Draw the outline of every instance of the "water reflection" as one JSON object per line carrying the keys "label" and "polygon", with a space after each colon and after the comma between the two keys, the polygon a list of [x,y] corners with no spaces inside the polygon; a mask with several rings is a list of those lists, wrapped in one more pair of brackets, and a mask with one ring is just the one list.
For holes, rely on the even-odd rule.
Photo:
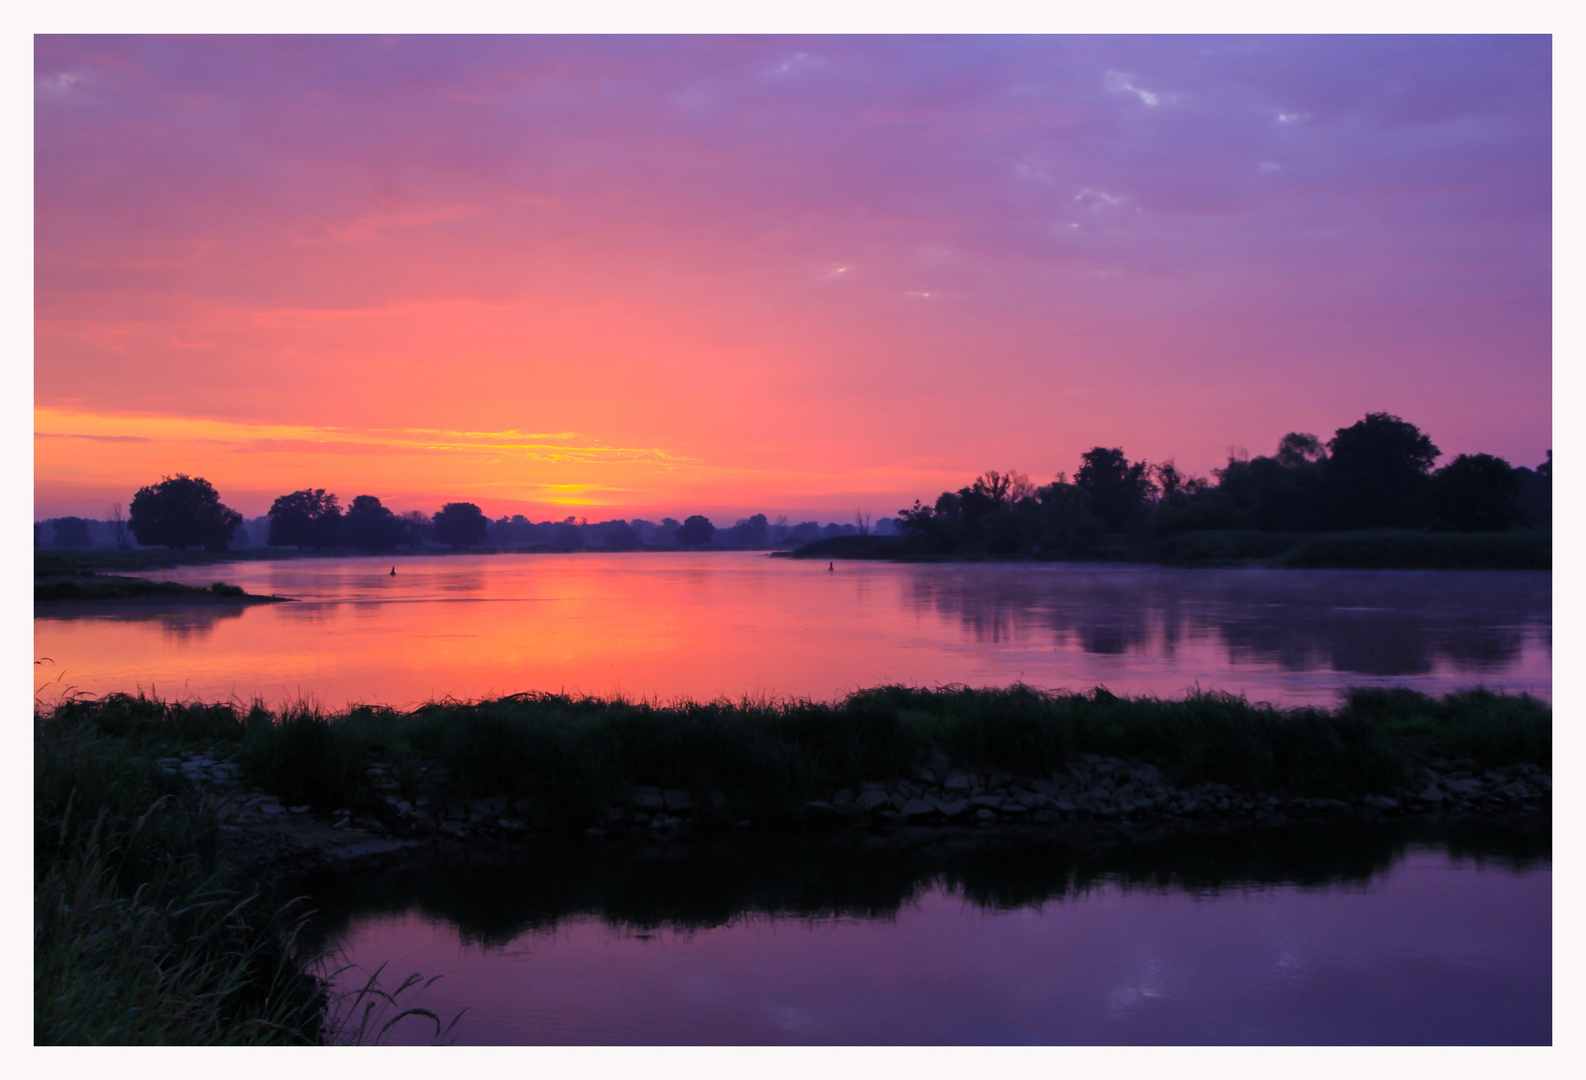
{"label": "water reflection", "polygon": [[499,948],[528,933],[549,932],[568,919],[592,915],[613,926],[635,929],[720,927],[746,916],[889,919],[941,885],[976,907],[1005,910],[1078,900],[1104,883],[1134,890],[1207,896],[1277,887],[1365,887],[1386,874],[1413,849],[1445,851],[1452,860],[1523,871],[1551,858],[1551,831],[1545,822],[1522,827],[1489,823],[1307,826],[1229,834],[1179,835],[1153,841],[1078,847],[1071,841],[987,841],[968,835],[910,845],[864,834],[824,837],[784,834],[634,844],[541,844],[524,853],[496,858],[481,856],[347,874],[321,870],[302,885],[320,911],[315,928],[328,939],[356,919],[411,911],[452,924],[464,942]]}
{"label": "water reflection", "polygon": [[[595,844],[539,849],[523,856],[320,876],[306,883],[320,911],[315,933],[358,967],[337,984],[356,985],[380,963],[398,977],[412,971],[444,977],[411,1003],[449,1017],[466,1008],[454,1035],[472,1043],[918,1043],[1545,1043],[1551,1040],[1551,904],[1548,829],[1405,825],[1389,828],[1311,828],[1089,848],[1067,843],[886,843],[766,836],[624,850]],[[418,1022],[393,1029],[394,1041],[429,1041],[434,1028]]]}
{"label": "water reflection", "polygon": [[182,686],[198,697],[286,702],[308,692],[329,708],[360,700],[408,707],[426,700],[543,690],[653,698],[785,695],[829,699],[882,683],[1042,686],[1176,696],[1195,685],[1282,703],[1331,704],[1344,686],[1388,682],[1438,694],[1475,684],[1548,696],[1551,685],[1551,575],[1544,572],[1256,571],[1024,564],[815,564],[744,553],[434,556],[391,558],[298,559],[150,571],[143,575],[205,585],[219,576],[252,592],[295,597],[299,602],[246,608],[122,608],[104,615],[53,605],[35,617],[35,651],[57,659],[75,686],[98,694],[140,685]]}
{"label": "water reflection", "polygon": [[1086,653],[1105,656],[1148,654],[1172,659],[1181,641],[1219,641],[1233,664],[1270,665],[1292,673],[1327,670],[1381,677],[1427,674],[1442,662],[1463,673],[1493,674],[1519,662],[1527,631],[1551,625],[1550,575],[1520,572],[1379,572],[1064,568],[1057,572],[1013,572],[1001,567],[944,568],[908,579],[912,607],[955,620],[978,642],[1023,641],[1048,630],[1058,648],[1074,643]]}
{"label": "water reflection", "polygon": [[174,643],[187,644],[202,640],[211,634],[220,623],[241,618],[248,608],[241,605],[215,604],[152,604],[143,606],[83,604],[57,604],[48,606],[43,617],[51,621],[67,623],[82,622],[135,625],[156,628],[163,638]]}

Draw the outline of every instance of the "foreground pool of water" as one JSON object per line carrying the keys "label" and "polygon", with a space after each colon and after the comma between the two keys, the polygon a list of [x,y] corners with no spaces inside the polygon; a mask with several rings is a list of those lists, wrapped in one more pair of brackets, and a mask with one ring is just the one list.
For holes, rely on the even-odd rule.
{"label": "foreground pool of water", "polygon": [[840,563],[835,566],[742,553],[457,556],[283,560],[149,571],[142,576],[205,585],[219,578],[253,592],[299,598],[296,603],[253,607],[46,607],[36,613],[34,658],[51,657],[36,681],[45,700],[68,688],[95,693],[144,689],[170,699],[294,701],[305,696],[333,709],[358,700],[403,706],[448,696],[464,698],[538,690],[655,698],[784,695],[829,699],[882,683],[1040,686],[1176,696],[1197,685],[1275,702],[1331,704],[1347,685],[1405,685],[1434,694],[1479,685],[1551,696],[1551,575],[1544,572],[1191,570],[1113,565]]}
{"label": "foreground pool of water", "polygon": [[[468,861],[311,878],[304,886],[320,910],[315,933],[355,966],[337,977],[345,993],[381,964],[388,989],[411,971],[442,978],[400,1000],[458,1020],[447,1039],[474,1044],[1535,1044],[1551,1042],[1551,838],[1546,824],[1525,828],[1402,826],[1313,827],[1084,849],[1057,843],[884,843],[767,836],[631,849],[576,844],[501,861]],[[433,1042],[435,1025],[411,1015],[385,1033],[387,1043]]]}

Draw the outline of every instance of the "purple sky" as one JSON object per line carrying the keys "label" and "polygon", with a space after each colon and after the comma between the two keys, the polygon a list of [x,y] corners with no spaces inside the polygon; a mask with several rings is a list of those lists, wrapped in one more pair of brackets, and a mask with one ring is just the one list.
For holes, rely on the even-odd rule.
{"label": "purple sky", "polygon": [[894,510],[998,467],[1046,480],[1098,443],[1205,474],[1235,446],[1266,454],[1291,429],[1327,436],[1370,411],[1392,411],[1424,428],[1447,455],[1484,450],[1532,466],[1551,442],[1551,43],[1546,37],[1058,38],[39,38],[35,40],[36,512],[94,515],[165,472],[204,474],[240,509],[259,514],[276,494],[309,485],[430,509],[452,497],[533,516],[767,512],[828,518]]}

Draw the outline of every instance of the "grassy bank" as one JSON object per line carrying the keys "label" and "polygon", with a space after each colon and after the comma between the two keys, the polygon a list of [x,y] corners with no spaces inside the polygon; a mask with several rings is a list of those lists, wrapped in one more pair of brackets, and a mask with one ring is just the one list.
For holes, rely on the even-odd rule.
{"label": "grassy bank", "polygon": [[220,852],[218,824],[179,778],[168,775],[130,742],[93,723],[58,717],[35,724],[34,930],[34,1035],[36,1044],[174,1044],[319,1042],[325,1039],[325,995],[297,944],[294,913],[280,904],[249,895],[228,871]]}
{"label": "grassy bank", "polygon": [[283,602],[284,598],[249,594],[239,587],[217,581],[207,588],[176,583],[83,572],[76,576],[35,580],[35,602],[173,601],[207,603],[268,603]]}
{"label": "grassy bank", "polygon": [[1270,567],[1364,569],[1551,569],[1551,533],[1530,531],[1498,533],[1439,533],[1401,529],[1380,529],[1349,532],[1306,534],[1234,530],[1209,530],[1146,538],[1099,534],[1062,550],[996,555],[970,546],[943,553],[912,537],[835,537],[813,542],[790,553],[790,557],[805,559],[869,559],[911,561],[1031,560],[1128,562],[1188,567]]}
{"label": "grassy bank", "polygon": [[1149,761],[1176,784],[1221,783],[1256,792],[1333,797],[1398,791],[1414,782],[1421,763],[1434,758],[1469,760],[1481,768],[1526,763],[1551,768],[1551,707],[1535,698],[1470,691],[1435,699],[1406,690],[1356,690],[1334,709],[1281,709],[1211,692],[1174,700],[1116,697],[1104,691],[1050,694],[1023,687],[995,690],[881,687],[832,704],[806,701],[654,704],[549,695],[521,695],[476,703],[435,703],[407,712],[365,706],[332,715],[301,707],[278,716],[260,707],[174,704],[125,695],[61,704],[41,723],[89,730],[148,754],[179,746],[222,746],[235,753],[247,780],[289,803],[326,807],[376,806],[379,782],[412,799],[421,786],[458,799],[504,796],[527,803],[535,827],[571,829],[601,823],[604,806],[619,804],[636,784],[686,790],[721,821],[797,822],[808,800],[828,797],[833,789],[902,777],[926,754],[939,752],[958,762],[1030,776],[1043,775],[1086,753]]}

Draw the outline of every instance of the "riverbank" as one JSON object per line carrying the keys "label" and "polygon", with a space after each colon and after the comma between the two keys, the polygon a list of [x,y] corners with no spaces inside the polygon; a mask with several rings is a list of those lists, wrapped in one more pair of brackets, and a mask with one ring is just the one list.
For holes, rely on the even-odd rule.
{"label": "riverbank", "polygon": [[236,797],[221,801],[221,822],[238,828],[296,818],[392,838],[455,840],[577,834],[600,837],[688,828],[963,826],[1204,819],[1261,822],[1272,818],[1401,813],[1427,808],[1537,813],[1550,801],[1551,707],[1535,698],[1472,691],[1434,698],[1405,690],[1356,690],[1334,709],[1278,708],[1212,692],[1173,700],[1035,691],[882,687],[830,704],[810,701],[659,704],[528,694],[475,703],[434,703],[406,713],[369,706],[327,715],[303,707],[278,716],[258,706],[186,705],[120,695],[60,704],[40,723],[84,726],[117,739],[209,788],[233,784]]}
{"label": "riverbank", "polygon": [[430,705],[406,713],[363,707],[336,714],[166,702],[124,695],[67,702],[35,715],[36,1042],[330,1041],[323,985],[315,979],[282,885],[312,867],[455,853],[513,856],[556,844],[627,845],[761,834],[916,850],[1033,839],[1090,849],[1309,823],[1435,820],[1548,822],[1551,810],[1551,707],[1537,699],[1473,691],[1435,699],[1407,691],[1353,691],[1336,709],[1278,709],[1215,693],[1168,701],[1032,691],[880,687],[832,704],[813,702],[652,704],[546,695]]}
{"label": "riverbank", "polygon": [[1549,532],[1443,533],[1397,529],[1376,529],[1334,533],[1301,534],[1230,530],[1210,530],[1147,538],[1100,535],[1058,551],[995,553],[974,546],[946,551],[936,550],[918,537],[845,536],[820,540],[775,556],[814,560],[863,559],[909,562],[1018,561],[1066,562],[1071,561],[1136,563],[1190,568],[1241,567],[1321,569],[1463,569],[1551,570],[1552,542]]}
{"label": "riverbank", "polygon": [[238,587],[217,581],[207,588],[117,575],[104,575],[91,571],[81,571],[73,576],[35,577],[35,604],[136,602],[140,604],[162,603],[246,605],[290,602],[290,598],[251,594]]}

